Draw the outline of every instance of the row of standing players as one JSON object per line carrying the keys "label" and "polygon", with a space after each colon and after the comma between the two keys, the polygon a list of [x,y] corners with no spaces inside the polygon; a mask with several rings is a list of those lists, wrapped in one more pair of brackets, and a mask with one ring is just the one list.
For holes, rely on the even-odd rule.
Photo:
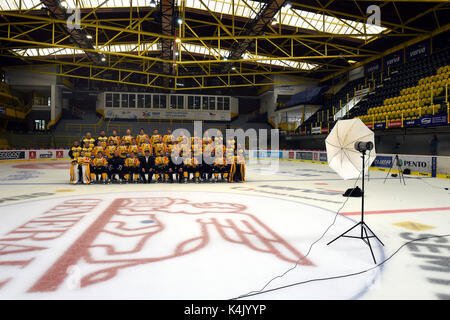
{"label": "row of standing players", "polygon": [[[170,129],[163,137],[156,129],[150,137],[141,129],[139,134],[135,138],[128,129],[125,136],[120,137],[114,129],[109,137],[102,131],[97,139],[93,138],[89,132],[79,141],[75,141],[69,152],[72,162],[70,170],[70,183],[74,184],[109,183],[151,183],[154,177],[155,182],[172,182],[186,183],[190,181],[197,182],[245,182],[245,159],[243,149],[233,140],[223,142],[222,137],[193,137],[189,139],[186,135],[175,139]],[[210,155],[210,163],[201,160],[204,153]],[[182,157],[189,152],[190,157]]]}

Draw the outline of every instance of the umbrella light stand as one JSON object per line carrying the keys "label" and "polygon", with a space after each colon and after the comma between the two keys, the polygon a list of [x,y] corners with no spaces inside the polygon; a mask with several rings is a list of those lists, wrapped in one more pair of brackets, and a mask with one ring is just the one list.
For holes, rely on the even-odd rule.
{"label": "umbrella light stand", "polygon": [[[368,246],[375,264],[376,264],[376,261],[370,241],[370,238],[375,238],[384,246],[383,242],[378,238],[375,234],[364,221],[364,195],[365,197],[364,188],[364,180],[365,180],[364,176],[365,168],[364,169],[365,161],[365,157],[366,151],[362,151],[362,194],[361,221],[337,237],[328,243],[326,244],[329,245],[341,237],[350,238],[360,239],[364,241]],[[353,230],[358,227],[360,228],[360,232],[359,236],[348,235]]]}

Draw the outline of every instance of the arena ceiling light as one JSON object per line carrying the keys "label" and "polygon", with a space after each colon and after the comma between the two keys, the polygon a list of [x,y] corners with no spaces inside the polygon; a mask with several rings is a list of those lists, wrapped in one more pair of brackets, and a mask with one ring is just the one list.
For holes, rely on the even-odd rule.
{"label": "arena ceiling light", "polygon": [[[242,59],[257,63],[283,67],[292,69],[307,70],[312,70],[318,66],[317,64],[267,57],[269,56],[256,55],[246,52],[242,57]],[[39,57],[56,56],[79,55],[83,55],[84,51],[80,49],[73,49],[48,47],[46,48],[10,49],[14,54],[25,57]],[[105,52],[156,52],[161,50],[159,43],[141,43],[140,45],[137,43],[130,43],[126,44],[117,44],[104,46],[100,45],[95,49]],[[230,54],[230,50],[227,50],[186,43],[181,43],[181,51],[208,56],[227,61]],[[178,38],[175,40],[178,44],[182,41]]]}
{"label": "arena ceiling light", "polygon": [[[284,5],[274,17],[279,24],[303,29],[342,35],[366,40],[372,37],[364,35],[360,30],[366,30],[367,34],[379,34],[389,29],[384,27],[351,20],[338,18],[331,16],[293,8],[292,5]],[[264,2],[248,0],[185,0],[184,7],[205,11],[210,11],[222,14],[233,15],[254,20],[264,5]],[[130,8],[130,0],[65,0],[68,8],[73,8],[90,9],[99,7],[104,8]],[[0,10],[23,10],[35,8],[39,5],[40,0],[9,0],[7,1],[0,1]],[[132,0],[131,5],[134,7],[156,7],[158,1],[152,0]],[[177,0],[177,5],[181,6],[183,0]]]}
{"label": "arena ceiling light", "polygon": [[[388,29],[387,28],[370,24],[358,22],[347,19],[343,19],[321,14],[293,8],[289,1],[285,6],[281,8],[274,18],[280,24],[314,31],[331,33],[361,38],[371,38],[362,35],[361,30],[365,30],[369,34],[379,34]],[[210,10],[222,14],[233,15],[253,19],[257,18],[257,13],[261,10],[263,2],[247,0],[234,0],[234,10],[232,0],[186,0],[185,7],[193,8],[199,10]],[[177,0],[179,6],[183,0]]]}
{"label": "arena ceiling light", "polygon": [[[84,54],[84,51],[80,49],[56,48],[51,47],[45,48],[41,47],[41,48],[14,49],[10,49],[14,54],[25,57],[41,57],[52,56],[75,55],[80,55]],[[149,44],[141,43],[140,45],[136,43],[129,44],[121,44],[109,45],[102,47],[102,45],[98,46],[97,50],[108,52],[132,52],[141,51],[139,52],[148,51],[146,52],[156,51],[160,50],[157,43]],[[150,44],[152,46],[149,48]]]}
{"label": "arena ceiling light", "polygon": [[294,60],[290,60],[275,58],[267,57],[269,56],[256,55],[246,52],[242,57],[243,59],[247,59],[258,63],[278,66],[285,67],[293,69],[307,70],[311,70],[317,67],[319,66],[316,64],[309,63],[296,61]]}

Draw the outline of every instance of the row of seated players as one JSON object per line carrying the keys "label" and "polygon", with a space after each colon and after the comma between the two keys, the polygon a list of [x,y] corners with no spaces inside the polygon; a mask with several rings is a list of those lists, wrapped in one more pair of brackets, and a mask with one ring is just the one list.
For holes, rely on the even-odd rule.
{"label": "row of seated players", "polygon": [[[227,148],[223,144],[221,138],[212,139],[207,137],[203,139],[194,137],[189,142],[187,137],[180,137],[176,142],[170,133],[162,137],[155,133],[150,139],[144,134],[139,137],[139,146],[136,139],[130,135],[122,137],[115,136],[113,131],[113,136],[103,139],[93,140],[88,134],[82,147],[77,140],[69,152],[72,162],[70,178],[70,182],[74,184],[79,183],[101,182],[105,183],[118,181],[123,182],[151,182],[154,175],[157,182],[173,182],[173,175],[180,182],[187,182],[192,173],[192,180],[196,182],[207,181],[216,182],[222,180],[233,182],[245,182],[245,160],[243,150],[239,145],[236,150],[234,142],[229,141]],[[205,151],[215,160],[210,164],[200,162]],[[183,159],[183,152],[191,151],[192,157]],[[176,151],[174,157],[172,157],[172,150]],[[118,174],[119,180],[115,179]],[[97,145],[93,146],[95,140]]]}

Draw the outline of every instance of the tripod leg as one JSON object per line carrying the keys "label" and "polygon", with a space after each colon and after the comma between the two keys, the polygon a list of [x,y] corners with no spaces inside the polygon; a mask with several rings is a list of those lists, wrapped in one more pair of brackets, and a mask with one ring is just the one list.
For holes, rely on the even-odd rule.
{"label": "tripod leg", "polygon": [[358,226],[361,225],[362,222],[360,222],[358,223],[340,235],[328,243],[326,244],[328,245],[330,244],[339,238],[345,236],[345,234],[346,234]]}
{"label": "tripod leg", "polygon": [[398,172],[400,183],[401,185],[402,183],[402,171],[399,165],[397,165],[397,169],[399,173]]}
{"label": "tripod leg", "polygon": [[401,180],[403,180],[403,183],[406,187],[406,183],[403,173],[403,169],[402,171],[400,167],[400,172]]}
{"label": "tripod leg", "polygon": [[391,163],[391,167],[390,167],[386,176],[383,183],[385,183],[391,171],[393,163],[392,165]]}
{"label": "tripod leg", "polygon": [[368,229],[373,236],[384,246],[383,242],[379,239],[376,235],[370,228],[367,224],[364,223],[364,227]]}
{"label": "tripod leg", "polygon": [[368,245],[371,252],[371,254],[375,264],[376,264],[376,260],[374,255],[373,250],[370,243],[370,239],[368,235],[365,227],[362,229],[364,229],[365,237],[367,240],[367,242],[365,241],[367,245]]}

